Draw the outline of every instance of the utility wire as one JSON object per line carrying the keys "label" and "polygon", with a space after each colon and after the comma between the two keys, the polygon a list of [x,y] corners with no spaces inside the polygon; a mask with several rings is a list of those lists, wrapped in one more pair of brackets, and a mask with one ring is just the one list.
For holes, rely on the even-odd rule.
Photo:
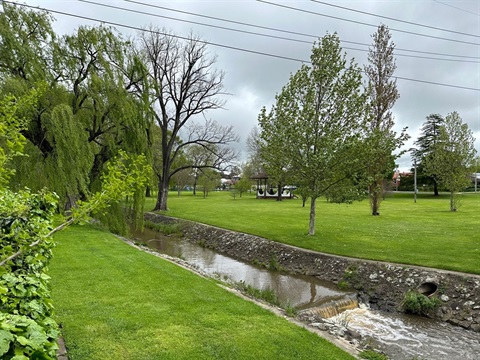
{"label": "utility wire", "polygon": [[[379,26],[372,24],[370,24],[358,21],[347,19],[335,16],[328,15],[317,12],[307,10],[289,6],[270,2],[263,0],[256,0],[259,2],[291,10],[320,16],[334,19],[344,21],[377,28]],[[430,38],[458,43],[461,43],[471,45],[480,46],[480,43],[476,43],[440,37],[412,32],[398,29],[390,28],[390,30],[404,33],[412,35]]]}
{"label": "utility wire", "polygon": [[394,18],[380,15],[355,9],[350,8],[332,4],[325,2],[317,0],[310,0],[313,2],[320,4],[337,8],[345,10],[362,14],[390,20],[412,25],[441,31],[446,32],[463,35],[473,37],[480,38],[480,35],[476,34],[472,34],[446,29],[418,23]]}
{"label": "utility wire", "polygon": [[468,13],[475,15],[480,17],[480,14],[467,10],[451,5],[440,1],[434,0],[432,0],[438,3],[455,9]]}
{"label": "utility wire", "polygon": [[[142,28],[109,21],[68,13],[61,11],[38,7],[29,5],[16,3],[11,1],[0,0],[0,2],[7,3],[12,5],[25,7],[37,10],[41,10],[53,13],[100,23],[146,32],[154,33],[160,35],[186,40],[191,40],[190,38],[186,37]],[[311,64],[310,61],[262,52],[221,44],[199,40],[195,40],[204,44],[233,50],[265,56],[286,60],[298,62],[304,64]],[[393,76],[397,79],[422,83],[453,88],[480,92],[480,89],[456,85],[435,82],[415,79],[397,76]]]}
{"label": "utility wire", "polygon": [[[191,12],[174,9],[162,6],[144,3],[138,1],[130,0],[123,0],[126,2],[140,5],[155,8],[188,15],[210,19],[235,24],[267,30],[279,32],[308,37],[315,39],[318,39],[318,35],[304,33],[269,27],[254,24],[227,19],[205,15]],[[402,51],[422,54],[442,56],[463,58],[474,59],[480,59],[480,57],[476,56],[455,55],[455,54],[438,53],[432,52],[409,49],[396,48],[397,51]],[[363,43],[344,40],[339,40],[343,43],[365,46],[369,47],[371,45]],[[83,0],[77,0],[81,1],[87,2]],[[301,42],[300,40],[297,41]]]}
{"label": "utility wire", "polygon": [[[105,7],[139,14],[156,17],[198,25],[216,28],[219,29],[236,32],[252,35],[283,40],[308,44],[312,46],[312,41],[308,41],[278,36],[265,34],[243,30],[220,26],[198,22],[161,15],[151,13],[138,10],[130,9],[113,5],[98,3],[87,0],[77,0],[84,3],[88,3],[93,5]],[[420,56],[405,54],[399,54],[395,53],[396,56],[416,58],[421,59],[445,61],[480,64],[480,61],[440,58]],[[370,50],[348,47],[343,47],[344,49],[364,52],[368,52]],[[356,44],[370,46],[361,43]]]}

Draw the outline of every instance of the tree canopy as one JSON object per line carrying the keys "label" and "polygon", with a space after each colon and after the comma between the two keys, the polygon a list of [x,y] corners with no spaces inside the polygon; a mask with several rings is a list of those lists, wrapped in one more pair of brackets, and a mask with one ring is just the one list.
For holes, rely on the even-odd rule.
{"label": "tree canopy", "polygon": [[312,236],[315,232],[316,199],[324,194],[334,202],[343,202],[361,198],[364,194],[360,187],[361,175],[366,163],[361,157],[366,127],[366,113],[367,93],[362,91],[361,70],[353,60],[348,64],[340,46],[340,40],[336,34],[326,34],[312,49],[311,66],[303,65],[295,74],[291,75],[290,80],[276,97],[276,103],[269,114],[264,109],[259,116],[260,135],[263,149],[262,157],[270,156],[284,162],[282,165],[291,170],[296,179],[308,193],[311,198],[309,232]]}
{"label": "tree canopy", "polygon": [[143,100],[131,93],[130,89],[136,81],[140,81],[143,68],[134,54],[127,50],[129,46],[113,29],[103,26],[92,27],[82,26],[72,33],[59,37],[52,30],[52,17],[46,12],[39,10],[26,10],[23,6],[3,3],[3,11],[0,15],[0,95],[12,94],[19,99],[40,83],[47,84],[33,106],[19,114],[25,121],[22,133],[26,140],[25,151],[26,156],[16,158],[11,166],[16,170],[14,176],[10,178],[10,184],[15,190],[27,186],[33,190],[38,190],[46,186],[60,197],[60,209],[68,209],[80,199],[86,199],[89,193],[100,189],[104,165],[122,150],[132,154],[149,154],[148,141],[151,118]]}
{"label": "tree canopy", "polygon": [[467,124],[463,122],[460,116],[457,112],[452,112],[446,116],[444,124],[439,129],[439,133],[434,145],[431,148],[431,152],[425,161],[425,170],[427,174],[433,174],[444,187],[450,191],[450,211],[456,211],[458,207],[458,203],[455,195],[466,187],[471,183],[471,167],[474,161],[476,152],[474,145],[475,140],[472,133]]}
{"label": "tree canopy", "polygon": [[370,143],[370,157],[366,170],[370,180],[368,189],[372,215],[379,215],[380,203],[383,197],[384,187],[384,180],[391,177],[395,164],[395,158],[401,154],[394,156],[393,152],[402,145],[409,138],[405,128],[399,136],[393,131],[394,119],[391,109],[400,95],[399,95],[393,75],[396,68],[394,53],[395,45],[391,40],[391,35],[387,26],[382,24],[378,28],[376,33],[372,35],[373,43],[369,50],[368,57],[368,65],[363,68],[368,79],[367,87],[369,92],[369,109],[371,116],[368,125],[369,134],[367,139]]}
{"label": "tree canopy", "polygon": [[[215,168],[220,169],[228,164],[237,154],[227,145],[238,140],[231,127],[225,127],[212,120],[207,120],[205,116],[208,111],[222,108],[224,104],[222,98],[224,73],[213,68],[217,58],[210,57],[207,51],[206,43],[193,36],[184,41],[162,29],[152,26],[139,34],[139,51],[148,71],[147,76],[148,87],[136,87],[139,97],[148,97],[151,111],[161,132],[161,139],[159,143],[161,160],[157,161],[162,165],[156,173],[158,184],[158,196],[155,210],[167,210],[167,199],[170,180],[175,173],[187,168]],[[176,162],[177,158],[187,153],[187,147],[200,146],[215,159],[209,164],[197,164],[180,161]],[[198,117],[206,119],[203,123],[196,121]]]}
{"label": "tree canopy", "polygon": [[425,171],[425,166],[432,154],[434,148],[439,139],[440,133],[440,128],[444,125],[445,119],[439,114],[431,114],[427,116],[420,130],[421,132],[414,144],[416,147],[413,154],[416,162],[417,173],[419,174],[419,179],[426,183],[433,183],[434,197],[439,195],[437,175],[434,173]]}

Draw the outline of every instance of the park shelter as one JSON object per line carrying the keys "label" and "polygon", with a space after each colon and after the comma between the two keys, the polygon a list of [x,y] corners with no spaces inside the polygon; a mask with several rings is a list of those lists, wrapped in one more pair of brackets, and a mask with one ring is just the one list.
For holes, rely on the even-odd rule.
{"label": "park shelter", "polygon": [[[255,175],[250,178],[256,181],[256,199],[274,199],[278,198],[278,187],[268,183],[268,175],[264,172]],[[293,194],[290,188],[286,187],[282,188],[281,199],[289,199],[293,198]]]}

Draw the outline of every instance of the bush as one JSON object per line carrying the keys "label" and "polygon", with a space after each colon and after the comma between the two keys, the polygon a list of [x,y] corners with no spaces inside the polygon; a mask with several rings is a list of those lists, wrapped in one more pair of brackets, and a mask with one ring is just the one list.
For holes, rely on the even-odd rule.
{"label": "bush", "polygon": [[[46,267],[52,256],[53,242],[46,237],[51,229],[53,215],[57,205],[55,195],[45,192],[34,194],[27,190],[16,193],[4,189],[0,194],[2,200],[0,204],[0,258],[4,263],[0,268],[0,358],[5,359],[14,358],[20,360],[25,359],[55,359],[59,332],[56,322],[52,319],[53,309],[48,282],[49,278],[45,273]],[[42,240],[35,246],[30,245],[36,240]],[[21,254],[13,258],[19,251]]]}
{"label": "bush", "polygon": [[404,312],[413,314],[424,315],[429,315],[438,308],[441,302],[438,298],[434,297],[430,298],[413,290],[409,290],[405,295],[401,305]]}

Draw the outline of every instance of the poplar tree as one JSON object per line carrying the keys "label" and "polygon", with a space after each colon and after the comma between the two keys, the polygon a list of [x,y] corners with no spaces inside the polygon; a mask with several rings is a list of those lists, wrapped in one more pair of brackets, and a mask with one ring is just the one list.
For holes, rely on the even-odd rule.
{"label": "poplar tree", "polygon": [[369,50],[368,57],[369,64],[363,68],[368,79],[369,101],[371,116],[368,126],[369,130],[370,154],[367,164],[367,173],[370,179],[368,189],[372,215],[379,215],[380,204],[383,197],[385,179],[390,179],[395,167],[395,160],[399,155],[393,156],[394,150],[400,147],[409,137],[406,133],[406,127],[399,136],[392,130],[394,125],[394,117],[391,110],[396,101],[400,97],[393,74],[396,68],[394,53],[395,45],[391,40],[391,35],[387,26],[382,24],[378,27],[377,32],[372,35],[373,43]]}

